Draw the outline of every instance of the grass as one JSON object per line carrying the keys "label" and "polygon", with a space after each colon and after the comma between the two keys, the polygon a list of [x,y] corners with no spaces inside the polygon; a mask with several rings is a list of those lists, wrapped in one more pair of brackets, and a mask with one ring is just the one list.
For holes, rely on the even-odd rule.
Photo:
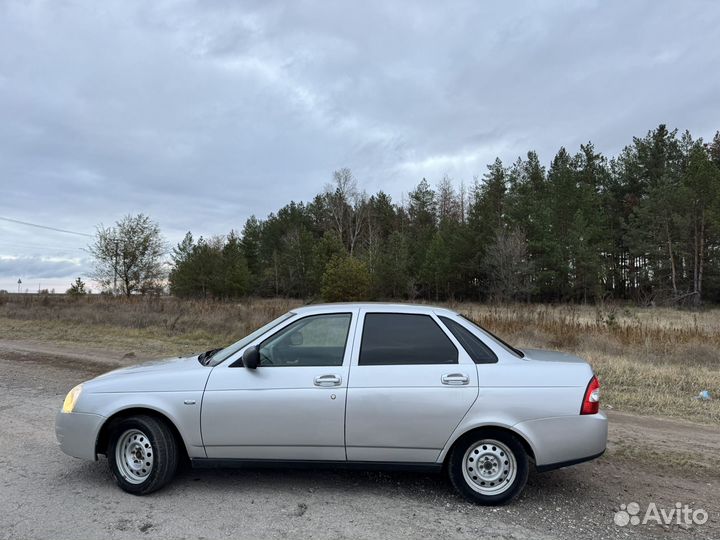
{"label": "grass", "polygon": [[651,446],[645,444],[641,441],[633,441],[632,444],[620,442],[608,452],[616,459],[628,461],[636,463],[651,464],[654,469],[669,473],[675,473],[679,470],[707,476],[718,476],[720,460],[706,454],[697,452],[690,452],[679,449],[659,452]]}
{"label": "grass", "polygon": [[585,306],[490,306],[461,304],[454,307],[519,347],[558,349],[578,355],[590,362],[601,381],[604,406],[643,414],[679,417],[707,423],[720,423],[720,400],[701,401],[694,398],[702,390],[709,390],[716,399],[720,391],[720,310],[714,309],[696,313],[669,309],[635,308],[622,309]]}
{"label": "grass", "polygon": [[[556,349],[575,354],[589,361],[602,381],[603,406],[645,414],[678,417],[711,424],[720,424],[720,342],[720,309],[693,312],[661,308],[633,308],[613,306],[532,305],[520,304],[495,306],[471,303],[457,303],[449,305],[517,346]],[[234,341],[302,302],[288,299],[253,299],[241,302],[184,301],[172,298],[111,298],[95,296],[75,300],[61,295],[0,295],[0,339],[20,339],[124,351],[146,356],[160,356],[196,352]],[[702,390],[709,390],[714,399],[705,402],[693,399]]]}

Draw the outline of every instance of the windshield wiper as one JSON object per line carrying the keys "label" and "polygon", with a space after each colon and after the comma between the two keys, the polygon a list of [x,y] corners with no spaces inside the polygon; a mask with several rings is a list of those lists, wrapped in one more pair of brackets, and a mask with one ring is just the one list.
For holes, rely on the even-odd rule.
{"label": "windshield wiper", "polygon": [[207,364],[213,355],[222,350],[222,348],[215,348],[202,353],[198,356],[198,361],[203,365],[207,365]]}

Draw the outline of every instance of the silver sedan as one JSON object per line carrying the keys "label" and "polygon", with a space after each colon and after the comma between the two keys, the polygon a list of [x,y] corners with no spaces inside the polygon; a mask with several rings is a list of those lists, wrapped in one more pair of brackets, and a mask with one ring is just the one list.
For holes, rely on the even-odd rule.
{"label": "silver sedan", "polygon": [[69,392],[56,419],[56,435],[61,448],[67,455],[94,460],[104,454],[121,489],[134,494],[148,494],[170,482],[180,460],[189,460],[193,467],[323,466],[446,471],[454,487],[470,501],[490,505],[506,503],[522,491],[531,466],[542,472],[599,457],[606,448],[607,418],[599,410],[599,383],[588,363],[578,358],[561,353],[515,348],[452,310],[425,306],[378,304],[334,304],[302,307],[289,312],[228,347],[185,358],[171,359],[113,371],[76,386]]}

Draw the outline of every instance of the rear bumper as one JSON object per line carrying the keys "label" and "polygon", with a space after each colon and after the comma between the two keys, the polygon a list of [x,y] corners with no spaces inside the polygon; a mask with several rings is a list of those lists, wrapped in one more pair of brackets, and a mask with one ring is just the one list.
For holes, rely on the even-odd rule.
{"label": "rear bumper", "polygon": [[568,416],[537,419],[516,424],[513,428],[523,435],[531,444],[534,453],[537,468],[541,471],[554,469],[578,463],[599,457],[606,450],[608,428],[606,415],[602,412],[594,415],[586,415]]}
{"label": "rear bumper", "polygon": [[604,449],[603,451],[595,455],[585,457],[567,461],[563,462],[548,464],[535,467],[538,472],[545,472],[562,468],[574,465],[592,460],[598,458],[604,453]]}
{"label": "rear bumper", "polygon": [[99,431],[106,417],[99,415],[84,413],[66,413],[58,412],[56,416],[56,438],[61,450],[66,454],[73,457],[92,460],[96,460],[97,456],[95,452],[95,447]]}

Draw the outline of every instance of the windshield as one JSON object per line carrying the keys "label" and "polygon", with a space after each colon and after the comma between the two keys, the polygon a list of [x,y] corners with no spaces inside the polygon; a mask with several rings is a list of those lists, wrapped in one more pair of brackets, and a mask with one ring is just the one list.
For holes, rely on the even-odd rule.
{"label": "windshield", "polygon": [[207,365],[211,366],[215,366],[222,362],[246,346],[258,337],[296,314],[292,312],[288,312],[263,326],[238,341],[214,354],[211,358]]}
{"label": "windshield", "polygon": [[464,315],[460,314],[461,317],[469,322],[474,326],[490,336],[491,337],[510,353],[522,359],[525,355],[522,351],[512,346],[497,336],[474,321],[468,317]]}

